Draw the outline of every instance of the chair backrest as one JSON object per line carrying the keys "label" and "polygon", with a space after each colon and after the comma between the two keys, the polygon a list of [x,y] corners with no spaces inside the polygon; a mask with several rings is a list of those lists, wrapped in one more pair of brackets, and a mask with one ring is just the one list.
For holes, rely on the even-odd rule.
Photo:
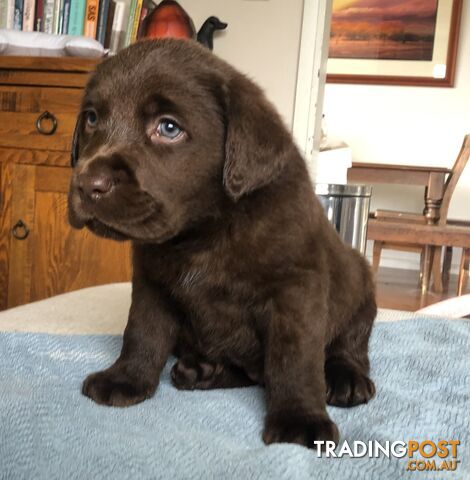
{"label": "chair backrest", "polygon": [[453,166],[452,171],[447,178],[442,202],[440,210],[440,215],[439,224],[444,224],[447,222],[447,218],[450,202],[455,189],[461,175],[470,157],[470,134],[467,134],[464,139],[461,149]]}

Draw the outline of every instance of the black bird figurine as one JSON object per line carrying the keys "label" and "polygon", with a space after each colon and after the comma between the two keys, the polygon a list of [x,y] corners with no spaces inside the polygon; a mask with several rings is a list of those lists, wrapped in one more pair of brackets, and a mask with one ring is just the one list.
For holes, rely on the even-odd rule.
{"label": "black bird figurine", "polygon": [[197,41],[211,50],[213,50],[213,35],[216,30],[222,30],[226,28],[228,24],[221,21],[216,16],[211,16],[204,22],[197,34]]}

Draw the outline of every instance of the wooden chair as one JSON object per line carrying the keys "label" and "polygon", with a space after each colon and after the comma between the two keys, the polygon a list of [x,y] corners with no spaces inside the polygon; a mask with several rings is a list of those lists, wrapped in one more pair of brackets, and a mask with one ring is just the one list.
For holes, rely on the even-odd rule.
{"label": "wooden chair", "polygon": [[[449,274],[452,256],[452,246],[446,246],[443,265],[441,274],[441,264],[442,248],[438,246],[434,247],[407,241],[390,241],[386,234],[381,238],[374,239],[373,252],[373,269],[377,273],[380,261],[381,253],[384,248],[398,250],[415,252],[421,254],[420,282],[424,294],[428,287],[424,273],[431,268],[434,284],[434,289],[439,292],[448,287]],[[448,212],[451,199],[457,184],[470,156],[470,133],[464,137],[463,144],[451,171],[446,180],[445,188],[440,210],[440,217],[436,225],[446,225],[448,221]],[[403,222],[409,225],[410,230],[417,225],[424,225],[428,223],[426,217],[422,214],[384,210],[378,210],[370,214],[372,218],[379,222]],[[463,250],[461,268],[465,266],[464,258],[466,258],[466,268],[468,274],[469,250]],[[430,247],[434,250],[430,256],[429,252]],[[431,262],[433,264],[425,264]]]}
{"label": "wooden chair", "polygon": [[381,221],[373,218],[368,221],[368,237],[372,240],[379,240],[386,237],[390,243],[399,243],[403,241],[409,244],[416,245],[429,248],[431,262],[425,265],[423,276],[423,281],[428,285],[431,272],[431,267],[434,253],[440,251],[440,247],[458,247],[463,249],[461,260],[457,292],[459,296],[463,294],[466,288],[469,274],[470,252],[470,222],[456,221],[458,222],[448,222],[444,225],[434,224],[425,224],[417,223],[411,224],[400,221]]}

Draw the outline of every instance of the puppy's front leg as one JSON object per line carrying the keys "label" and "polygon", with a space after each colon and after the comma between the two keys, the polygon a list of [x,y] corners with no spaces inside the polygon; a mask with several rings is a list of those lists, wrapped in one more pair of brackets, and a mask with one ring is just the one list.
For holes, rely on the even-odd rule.
{"label": "puppy's front leg", "polygon": [[267,327],[265,353],[265,380],[267,395],[267,413],[263,438],[266,444],[278,442],[297,443],[313,449],[314,442],[331,440],[337,443],[339,436],[336,425],[331,421],[326,411],[326,390],[324,368],[325,356],[324,333],[326,321],[326,304],[321,294],[316,298],[308,298],[316,295],[303,288],[292,288],[281,293],[274,301],[274,313]]}
{"label": "puppy's front leg", "polygon": [[139,403],[153,395],[159,382],[159,377],[175,343],[178,331],[178,319],[161,293],[157,290],[142,282],[133,285],[132,302],[127,326],[124,333],[122,351],[116,362],[108,369],[92,374],[86,378],[83,384],[82,393],[100,404],[123,407]]}

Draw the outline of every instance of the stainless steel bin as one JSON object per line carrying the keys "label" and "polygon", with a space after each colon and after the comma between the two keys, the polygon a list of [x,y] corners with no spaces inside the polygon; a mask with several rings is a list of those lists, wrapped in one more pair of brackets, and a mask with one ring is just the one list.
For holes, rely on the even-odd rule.
{"label": "stainless steel bin", "polygon": [[370,199],[372,188],[369,186],[355,185],[315,184],[315,192],[323,206],[326,214],[329,220],[335,227],[343,241],[365,254],[366,247],[367,225],[370,203]]}

